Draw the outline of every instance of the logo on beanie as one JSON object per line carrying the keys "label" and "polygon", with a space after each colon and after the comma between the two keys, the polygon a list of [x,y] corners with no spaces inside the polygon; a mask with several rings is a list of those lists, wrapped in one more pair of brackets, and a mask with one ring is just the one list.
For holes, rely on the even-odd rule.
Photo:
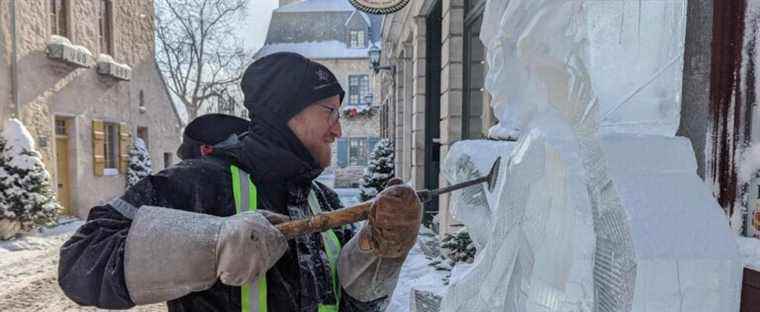
{"label": "logo on beanie", "polygon": [[322,69],[318,69],[320,70],[317,70],[316,74],[320,82],[321,81],[328,81],[330,80],[330,76],[328,72],[327,72]]}
{"label": "logo on beanie", "polygon": [[380,15],[393,13],[401,9],[406,6],[409,2],[409,0],[348,0],[352,5],[358,9],[367,13]]}

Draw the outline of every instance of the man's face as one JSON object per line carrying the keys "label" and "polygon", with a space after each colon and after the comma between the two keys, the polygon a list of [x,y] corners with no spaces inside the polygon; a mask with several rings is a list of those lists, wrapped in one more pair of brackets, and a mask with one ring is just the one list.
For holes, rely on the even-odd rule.
{"label": "man's face", "polygon": [[340,98],[338,95],[319,101],[310,105],[288,121],[288,126],[295,134],[318,162],[322,168],[326,168],[330,166],[332,153],[331,146],[335,139],[341,136],[341,127],[339,118]]}

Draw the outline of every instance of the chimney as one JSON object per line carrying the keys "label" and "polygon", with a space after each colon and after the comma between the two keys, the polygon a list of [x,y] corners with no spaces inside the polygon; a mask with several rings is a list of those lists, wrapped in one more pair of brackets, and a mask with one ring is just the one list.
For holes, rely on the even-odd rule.
{"label": "chimney", "polygon": [[296,2],[303,1],[301,0],[279,0],[279,7],[290,4]]}

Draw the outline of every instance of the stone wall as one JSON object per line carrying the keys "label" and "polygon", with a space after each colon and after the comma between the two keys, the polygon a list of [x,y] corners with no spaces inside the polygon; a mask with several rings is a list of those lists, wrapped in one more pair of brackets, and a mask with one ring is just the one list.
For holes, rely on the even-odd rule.
{"label": "stone wall", "polygon": [[[132,77],[129,82],[98,74],[94,62],[98,54],[104,51],[99,42],[98,1],[69,0],[69,40],[88,49],[94,55],[89,68],[78,68],[47,57],[46,46],[51,35],[48,14],[48,1],[40,0],[16,1],[18,43],[19,93],[22,120],[36,139],[44,161],[54,180],[56,175],[54,120],[58,117],[69,120],[69,176],[72,192],[72,207],[77,215],[84,217],[92,206],[110,199],[124,191],[125,179],[123,174],[99,177],[94,175],[92,149],[92,119],[118,123],[127,123],[135,137],[137,127],[148,127],[148,142],[155,170],[163,169],[163,153],[175,154],[180,138],[179,120],[171,104],[169,96],[154,62],[154,9],[152,1],[136,0],[113,1],[113,27],[112,44],[114,61],[132,66]],[[3,66],[9,63],[9,7],[3,1],[0,12],[4,62],[0,66],[0,74],[6,75]],[[0,82],[0,96],[10,98],[10,91]],[[139,109],[141,99],[145,106],[145,112]],[[5,116],[0,109],[0,120],[5,120]]]}

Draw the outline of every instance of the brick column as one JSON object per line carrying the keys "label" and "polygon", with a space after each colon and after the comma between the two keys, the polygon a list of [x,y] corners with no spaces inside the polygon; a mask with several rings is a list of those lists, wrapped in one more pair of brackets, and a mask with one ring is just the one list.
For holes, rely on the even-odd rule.
{"label": "brick column", "polygon": [[[463,0],[444,0],[442,6],[442,56],[441,89],[441,160],[444,161],[450,145],[462,139],[462,110],[463,88],[463,44],[464,12]],[[449,231],[449,227],[452,222],[449,210],[449,195],[444,195],[439,198],[439,211],[440,233],[445,233]],[[439,182],[441,187],[449,184],[444,177],[440,175]]]}
{"label": "brick column", "polygon": [[415,16],[414,21],[411,62],[412,64],[412,81],[411,96],[412,100],[411,107],[411,128],[410,134],[411,138],[410,154],[411,158],[410,164],[411,168],[410,177],[412,184],[417,188],[424,188],[425,158],[425,131],[426,83],[426,56],[427,52],[426,31],[426,18],[423,16]]}

